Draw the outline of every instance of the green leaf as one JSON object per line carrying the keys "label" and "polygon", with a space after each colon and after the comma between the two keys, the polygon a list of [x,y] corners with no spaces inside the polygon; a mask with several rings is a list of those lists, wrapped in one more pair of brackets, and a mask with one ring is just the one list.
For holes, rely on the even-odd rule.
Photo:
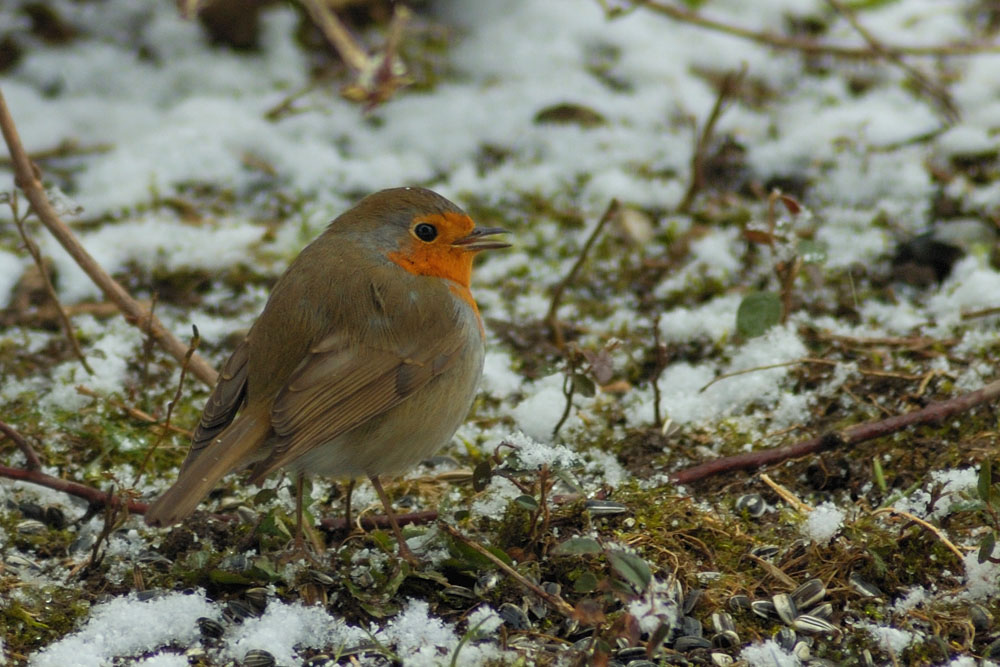
{"label": "green leaf", "polygon": [[751,292],[744,297],[739,306],[737,314],[736,327],[739,334],[746,338],[752,338],[762,335],[769,329],[780,322],[782,311],[781,301],[777,294],[770,292]]}
{"label": "green leaf", "polygon": [[573,584],[573,591],[579,593],[589,593],[595,591],[599,582],[598,578],[593,572],[585,571],[577,577]]}
{"label": "green leaf", "polygon": [[485,460],[476,465],[473,471],[472,481],[474,490],[477,492],[483,491],[491,481],[493,473],[492,467],[489,461]]}
{"label": "green leaf", "polygon": [[987,562],[991,557],[996,545],[996,533],[990,532],[982,539],[977,556],[977,559],[980,564]]}
{"label": "green leaf", "polygon": [[241,573],[225,571],[217,569],[213,569],[208,574],[209,580],[216,584],[223,585],[249,585],[255,583],[254,580]]}
{"label": "green leaf", "polygon": [[514,499],[514,502],[518,505],[530,511],[535,511],[539,509],[539,505],[536,499],[529,495],[521,495]]}
{"label": "green leaf", "polygon": [[590,537],[573,537],[557,545],[551,552],[552,555],[576,555],[601,553],[603,549],[598,541]]}
{"label": "green leaf", "polygon": [[255,506],[267,504],[274,500],[277,496],[277,490],[272,488],[265,488],[257,492],[254,497],[253,502]]}
{"label": "green leaf", "polygon": [[596,393],[596,386],[593,380],[581,373],[573,373],[571,377],[574,392],[588,398],[593,397]]}
{"label": "green leaf", "polygon": [[987,505],[992,505],[992,468],[990,459],[987,458],[982,461],[977,485],[979,498]]}
{"label": "green leaf", "polygon": [[607,555],[613,569],[627,581],[635,590],[640,592],[646,590],[652,580],[652,575],[649,565],[640,556],[622,551],[609,551]]}

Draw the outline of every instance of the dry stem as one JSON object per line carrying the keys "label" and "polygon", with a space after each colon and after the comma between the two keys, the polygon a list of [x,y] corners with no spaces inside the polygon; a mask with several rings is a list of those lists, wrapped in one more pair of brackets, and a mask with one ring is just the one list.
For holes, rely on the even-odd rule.
{"label": "dry stem", "polygon": [[[39,219],[108,298],[116,304],[130,323],[140,327],[149,322],[149,332],[166,351],[179,361],[183,361],[188,347],[172,334],[158,318],[154,317],[99,265],[80,243],[73,233],[57,214],[46,195],[37,169],[30,161],[23,147],[14,122],[2,93],[0,93],[0,126],[14,165],[16,185],[22,189]],[[214,385],[218,374],[205,359],[195,354],[190,361],[192,373],[208,385]]]}

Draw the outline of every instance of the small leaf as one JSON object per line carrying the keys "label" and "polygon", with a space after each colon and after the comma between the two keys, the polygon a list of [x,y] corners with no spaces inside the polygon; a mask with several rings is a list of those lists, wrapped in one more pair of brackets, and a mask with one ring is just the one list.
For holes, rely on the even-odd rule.
{"label": "small leaf", "polygon": [[598,541],[590,537],[573,537],[557,545],[551,552],[554,555],[576,555],[601,553],[603,549]]}
{"label": "small leaf", "polygon": [[254,495],[253,502],[255,506],[267,504],[274,500],[277,496],[277,490],[272,488],[263,488]]}
{"label": "small leaf", "polygon": [[581,373],[574,373],[571,378],[573,384],[573,388],[576,393],[588,398],[593,397],[596,393],[596,386],[593,380]]}
{"label": "small leaf", "polygon": [[518,505],[530,511],[534,511],[538,509],[539,505],[537,501],[534,497],[527,495],[522,495],[514,499],[514,502]]}
{"label": "small leaf", "polygon": [[996,544],[996,533],[990,532],[982,539],[977,556],[978,563],[982,564],[990,560]]}
{"label": "small leaf", "polygon": [[977,486],[979,498],[987,505],[991,505],[992,491],[992,467],[990,458],[986,458],[982,462]]}
{"label": "small leaf", "polygon": [[473,487],[476,492],[480,492],[484,490],[492,480],[493,472],[492,466],[488,460],[484,460],[475,466],[472,479]]}
{"label": "small leaf", "polygon": [[614,570],[619,574],[637,591],[645,591],[649,585],[652,578],[652,574],[649,565],[639,556],[621,551],[608,551],[608,558]]}
{"label": "small leaf", "polygon": [[773,234],[765,230],[748,228],[743,231],[744,238],[750,242],[761,245],[770,245],[776,240]]}
{"label": "small leaf", "polygon": [[744,297],[739,306],[736,321],[736,327],[739,334],[746,338],[752,338],[762,335],[769,329],[780,322],[782,311],[781,301],[777,294],[770,292],[751,292]]}
{"label": "small leaf", "polygon": [[593,572],[585,571],[577,577],[573,584],[573,591],[579,593],[589,593],[597,589],[598,583],[598,578]]}
{"label": "small leaf", "polygon": [[782,194],[780,196],[780,200],[791,215],[798,215],[801,211],[801,206],[795,199],[790,196]]}

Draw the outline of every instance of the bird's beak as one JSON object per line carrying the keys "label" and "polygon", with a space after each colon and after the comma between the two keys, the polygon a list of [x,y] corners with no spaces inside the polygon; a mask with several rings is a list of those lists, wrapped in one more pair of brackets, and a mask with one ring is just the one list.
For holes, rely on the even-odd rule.
{"label": "bird's beak", "polygon": [[469,251],[478,251],[492,249],[500,249],[510,247],[511,244],[500,240],[487,238],[498,234],[507,234],[507,230],[495,227],[480,227],[474,229],[467,235],[452,242],[452,246]]}

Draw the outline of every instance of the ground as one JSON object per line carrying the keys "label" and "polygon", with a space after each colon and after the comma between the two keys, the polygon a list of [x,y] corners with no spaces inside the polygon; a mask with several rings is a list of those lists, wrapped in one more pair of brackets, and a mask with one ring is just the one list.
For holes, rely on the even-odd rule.
{"label": "ground", "polygon": [[[299,250],[334,217],[370,191],[401,185],[427,186],[456,201],[481,225],[508,228],[513,247],[477,259],[472,288],[485,320],[488,352],[480,391],[467,422],[438,456],[386,485],[399,510],[414,520],[404,531],[421,564],[400,561],[391,532],[368,521],[383,512],[369,484],[354,489],[360,526],[343,526],[344,480],[312,479],[305,489],[313,561],[292,552],[295,480],[276,474],[260,489],[231,474],[188,522],[164,530],[59,489],[10,478],[31,466],[16,434],[40,457],[42,474],[145,503],[173,482],[209,388],[125,319],[33,216],[25,220],[88,368],[73,349],[13,216],[28,209],[14,189],[10,162],[0,163],[7,200],[0,228],[0,420],[13,434],[0,441],[0,648],[8,664],[66,665],[541,664],[999,664],[1000,657],[996,406],[972,400],[946,417],[855,443],[852,427],[928,408],[992,385],[1000,312],[1000,55],[997,7],[974,0],[713,0],[685,3],[574,0],[417,3],[397,42],[408,86],[364,89],[297,4],[245,5],[238,20],[184,20],[175,3],[57,1],[0,6],[0,90],[59,212],[94,258],[187,344],[196,325],[200,352],[218,369],[264,305],[270,287]],[[785,462],[677,482],[690,465],[821,437],[826,448]],[[361,1],[340,13],[370,54],[384,53],[392,8]]]}

